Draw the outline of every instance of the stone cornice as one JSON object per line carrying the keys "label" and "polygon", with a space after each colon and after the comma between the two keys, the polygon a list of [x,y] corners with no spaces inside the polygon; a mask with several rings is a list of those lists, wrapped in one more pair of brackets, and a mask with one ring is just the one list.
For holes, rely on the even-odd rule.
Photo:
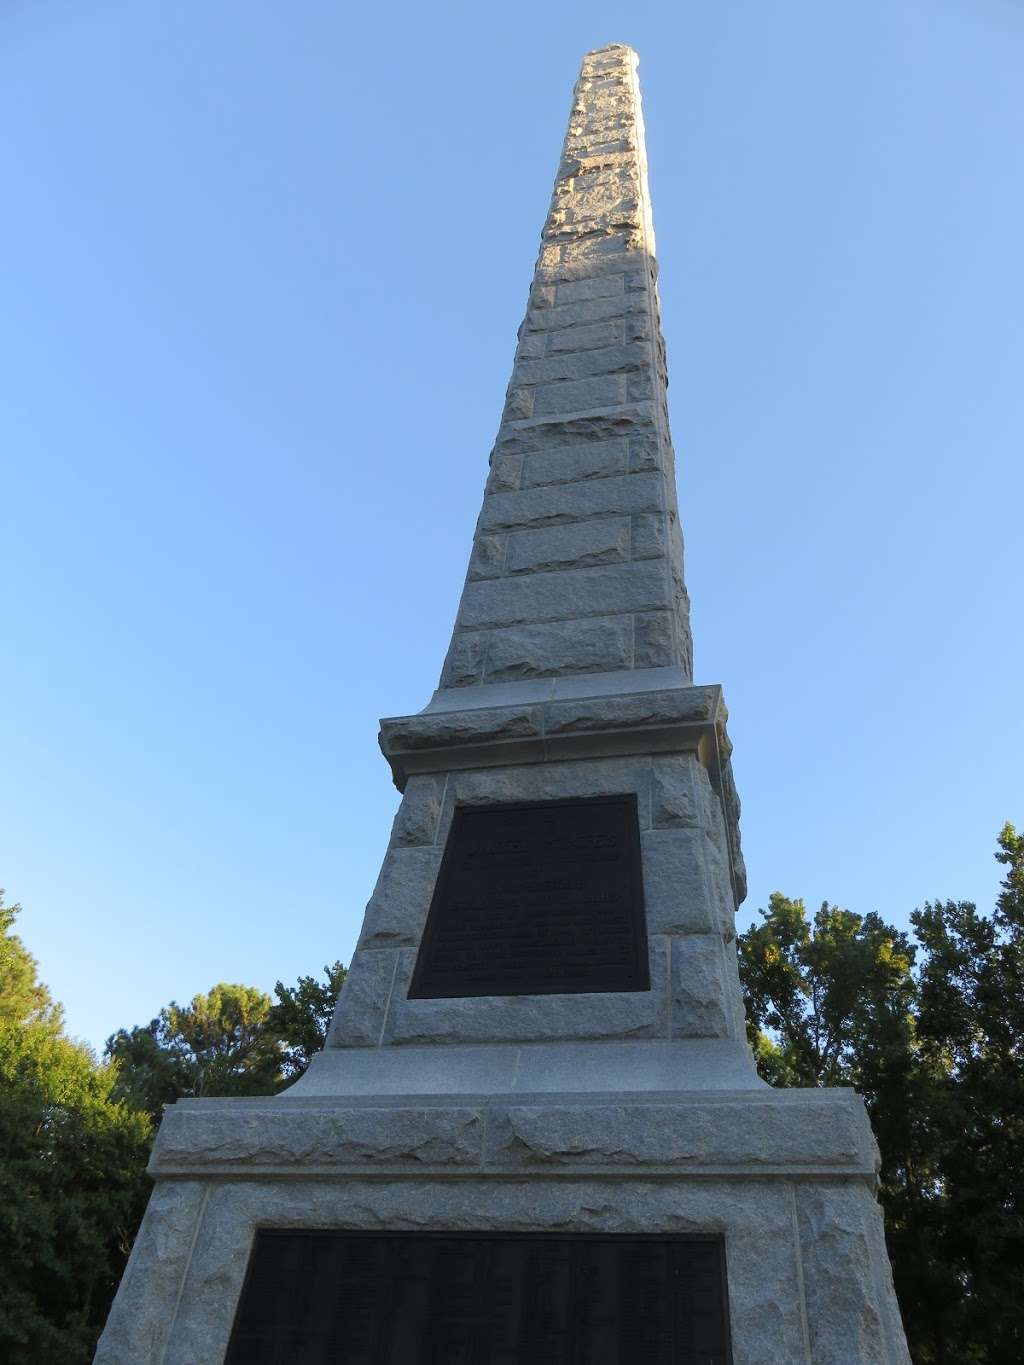
{"label": "stone cornice", "polygon": [[738,904],[746,895],[746,875],[740,851],[737,797],[730,766],[731,745],[726,732],[727,710],[719,684],[573,696],[559,695],[556,686],[548,697],[536,695],[502,705],[481,706],[478,687],[464,708],[456,708],[449,690],[446,709],[432,709],[413,715],[380,720],[379,742],[399,790],[403,792],[410,775],[530,763],[666,752],[694,752],[707,770],[722,803],[729,840],[732,877]]}
{"label": "stone cornice", "polygon": [[760,1092],[595,1096],[438,1097],[434,1103],[417,1096],[366,1100],[290,1099],[183,1101],[167,1109],[148,1169],[157,1180],[216,1174],[218,1178],[350,1176],[399,1176],[536,1178],[594,1175],[648,1179],[671,1176],[741,1179],[787,1178],[876,1181],[878,1155],[861,1099],[851,1090],[768,1091]]}

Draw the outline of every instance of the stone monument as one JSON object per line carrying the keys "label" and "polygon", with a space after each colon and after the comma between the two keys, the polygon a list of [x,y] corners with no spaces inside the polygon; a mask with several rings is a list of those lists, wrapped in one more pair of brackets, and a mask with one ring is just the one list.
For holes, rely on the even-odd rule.
{"label": "stone monument", "polygon": [[694,683],[635,53],[615,44],[584,57],[454,630],[437,692],[422,712],[381,722],[380,743],[403,797],[325,1048],[298,1083],[276,1099],[181,1101],[166,1111],[151,1162],[156,1187],[96,1357],[104,1365],[293,1362],[652,1365],[840,1365],[908,1362],[875,1196],[878,1156],[861,1100],[850,1090],[771,1090],[758,1079],[746,1042],[733,917],[745,889],[722,689]]}

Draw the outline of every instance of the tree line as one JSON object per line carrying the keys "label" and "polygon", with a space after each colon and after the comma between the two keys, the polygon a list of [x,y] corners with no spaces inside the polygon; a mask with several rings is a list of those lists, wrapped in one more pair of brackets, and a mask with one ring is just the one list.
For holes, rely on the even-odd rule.
{"label": "tree line", "polygon": [[[881,1153],[880,1195],[896,1285],[914,1365],[1020,1365],[1024,1354],[1024,840],[1009,824],[999,834],[996,855],[1005,872],[995,907],[987,916],[967,902],[931,902],[914,911],[906,934],[879,918],[824,904],[811,916],[802,901],[776,893],[738,943],[751,1044],[761,1075],[775,1086],[853,1085],[865,1098]],[[39,979],[36,963],[14,930],[18,908],[0,898],[0,1359],[19,1365],[54,1359],[74,1365],[90,1361],[151,1188],[144,1169],[163,1107],[182,1097],[271,1095],[296,1080],[321,1045],[346,971],[339,961],[270,995],[250,986],[223,984],[110,1037],[101,1059],[67,1035],[62,1010]]]}

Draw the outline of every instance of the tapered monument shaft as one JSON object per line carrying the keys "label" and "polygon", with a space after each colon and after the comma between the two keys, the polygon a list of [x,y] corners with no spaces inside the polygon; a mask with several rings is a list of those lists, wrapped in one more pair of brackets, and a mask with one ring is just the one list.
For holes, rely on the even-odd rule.
{"label": "tapered monument shaft", "polygon": [[444,689],[541,677],[677,666],[691,677],[691,647],[666,400],[665,350],[660,331],[653,234],[635,53],[614,45],[584,58],[516,356],[454,635],[442,676]]}

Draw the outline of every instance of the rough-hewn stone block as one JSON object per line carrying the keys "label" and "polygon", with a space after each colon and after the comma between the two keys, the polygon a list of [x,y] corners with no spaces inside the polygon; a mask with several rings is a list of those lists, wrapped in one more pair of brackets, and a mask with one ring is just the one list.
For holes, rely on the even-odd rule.
{"label": "rough-hewn stone block", "polygon": [[434,844],[445,785],[445,775],[424,774],[410,777],[392,827],[391,845],[395,847],[414,847]]}
{"label": "rough-hewn stone block", "polygon": [[526,488],[514,493],[498,493],[486,497],[481,515],[481,527],[486,531],[514,530],[581,520],[591,517],[660,511],[663,494],[662,481],[658,475],[645,473],[540,487]]}
{"label": "rough-hewn stone block", "polygon": [[716,933],[719,927],[708,881],[703,834],[699,831],[681,830],[655,830],[643,835],[642,844],[644,891],[649,932],[671,935]]}
{"label": "rough-hewn stone block", "polygon": [[546,448],[645,434],[656,434],[658,420],[655,405],[646,403],[621,407],[610,411],[555,417],[546,416],[527,420],[502,423],[495,448],[502,453],[527,453]]}
{"label": "rough-hewn stone block", "polygon": [[481,1164],[484,1120],[478,1109],[457,1107],[381,1108],[349,1106],[297,1107],[286,1106],[234,1107],[179,1104],[168,1111],[154,1158],[154,1170],[171,1173],[183,1165],[212,1172],[229,1171],[234,1175],[245,1174],[247,1166],[288,1172],[291,1168],[386,1167],[393,1170],[429,1166],[462,1167]]}
{"label": "rough-hewn stone block", "polygon": [[514,533],[508,537],[507,573],[516,573],[577,567],[623,562],[629,559],[630,524],[627,518],[606,518]]}
{"label": "rough-hewn stone block", "polygon": [[537,452],[532,455],[513,457],[521,461],[521,479],[523,488],[542,486],[625,474],[628,463],[628,442],[620,439]]}
{"label": "rough-hewn stone block", "polygon": [[627,616],[602,617],[540,625],[503,628],[492,632],[485,680],[489,683],[631,668],[633,659],[633,631],[631,618]]}
{"label": "rough-hewn stone block", "polygon": [[625,402],[627,398],[627,375],[611,375],[599,378],[540,385],[535,390],[532,412],[538,416],[563,413],[582,412],[592,409],[611,407]]}
{"label": "rough-hewn stone block", "polygon": [[380,1041],[398,960],[398,952],[394,950],[356,950],[331,1023],[328,1039],[329,1046],[377,1046]]}
{"label": "rough-hewn stone block", "polygon": [[497,577],[504,573],[505,561],[505,537],[482,535],[476,538],[472,551],[469,569],[469,578],[473,580]]}
{"label": "rough-hewn stone block", "polygon": [[496,455],[492,460],[487,483],[487,492],[513,491],[519,488],[525,456],[521,455]]}
{"label": "rough-hewn stone block", "polygon": [[457,631],[453,637],[442,671],[441,684],[445,687],[456,687],[469,686],[482,682],[487,640],[486,633],[470,633]]}
{"label": "rough-hewn stone block", "polygon": [[652,1166],[734,1166],[745,1174],[756,1168],[810,1165],[829,1167],[862,1164],[866,1137],[863,1110],[837,1100],[833,1091],[826,1102],[804,1105],[781,1104],[748,1096],[736,1101],[708,1094],[703,1103],[620,1103],[549,1105],[511,1105],[494,1113],[487,1148],[487,1164],[537,1168],[554,1165],[566,1168]]}
{"label": "rough-hewn stone block", "polygon": [[523,384],[545,384],[557,381],[582,379],[631,371],[647,363],[649,358],[643,345],[632,343],[579,351],[566,351],[539,359],[524,358],[515,362],[515,381]]}
{"label": "rough-hewn stone block", "polygon": [[562,353],[581,353],[622,343],[624,334],[623,321],[619,319],[611,319],[596,323],[567,328],[547,333],[533,334],[547,339],[546,349],[542,354],[553,356]]}
{"label": "rough-hewn stone block", "polygon": [[359,942],[359,947],[376,949],[418,944],[425,923],[440,863],[441,849],[431,846],[415,848],[391,848],[386,855],[373,893],[367,905]]}
{"label": "rough-hewn stone block", "polygon": [[631,373],[625,376],[626,395],[630,401],[642,401],[653,397],[656,392],[658,381],[650,369],[643,369]]}
{"label": "rough-hewn stone block", "polygon": [[466,584],[460,611],[460,624],[465,627],[502,626],[639,611],[660,607],[666,596],[665,576],[658,561],[646,561],[636,564],[621,564],[512,577]]}
{"label": "rough-hewn stone block", "polygon": [[549,333],[545,332],[524,333],[519,339],[516,352],[516,358],[535,358],[544,356],[547,351]]}
{"label": "rough-hewn stone block", "polygon": [[666,552],[668,536],[667,519],[665,514],[634,516],[632,523],[631,556],[634,560],[662,557]]}
{"label": "rough-hewn stone block", "polygon": [[629,440],[629,467],[632,472],[656,470],[663,468],[663,455],[660,441],[655,434],[633,435]]}
{"label": "rough-hewn stone block", "polygon": [[622,295],[624,291],[623,275],[605,275],[592,277],[561,283],[556,286],[556,303],[567,304],[598,298]]}
{"label": "rough-hewn stone block", "polygon": [[796,1204],[812,1360],[863,1365],[910,1365],[888,1266],[880,1208],[863,1185],[817,1187],[806,1183],[798,1188]]}
{"label": "rough-hewn stone block", "polygon": [[534,391],[528,388],[518,387],[511,387],[508,392],[503,415],[503,421],[512,421],[529,418],[533,415],[534,407]]}
{"label": "rough-hewn stone block", "polygon": [[468,745],[481,741],[492,743],[542,736],[543,710],[539,705],[462,710],[382,720],[380,738],[386,752],[412,752],[416,750]]}
{"label": "rough-hewn stone block", "polygon": [[96,1356],[97,1365],[162,1365],[174,1315],[173,1309],[179,1299],[209,1187],[200,1181],[176,1181],[158,1184],[153,1191],[117,1296],[116,1307],[106,1325]]}
{"label": "rough-hewn stone block", "polygon": [[529,311],[526,324],[530,330],[548,330],[596,322],[609,318],[625,316],[628,307],[625,294],[591,299],[576,303]]}
{"label": "rough-hewn stone block", "polygon": [[720,704],[720,688],[695,686],[678,690],[638,693],[622,696],[586,697],[547,702],[543,708],[543,723],[547,736],[611,730],[624,726],[634,729],[672,727],[684,724],[705,724],[714,721]]}
{"label": "rough-hewn stone block", "polygon": [[706,781],[706,774],[695,755],[689,754],[656,755],[652,761],[652,823],[655,829],[703,828],[703,800],[699,801],[695,785],[695,773],[698,769]]}
{"label": "rough-hewn stone block", "polygon": [[707,934],[672,939],[672,1037],[729,1037],[735,1034],[725,985],[722,939],[716,934]]}
{"label": "rough-hewn stone block", "polygon": [[672,612],[668,611],[640,614],[634,618],[635,640],[634,665],[638,668],[660,667],[684,661],[676,657],[675,637]]}

